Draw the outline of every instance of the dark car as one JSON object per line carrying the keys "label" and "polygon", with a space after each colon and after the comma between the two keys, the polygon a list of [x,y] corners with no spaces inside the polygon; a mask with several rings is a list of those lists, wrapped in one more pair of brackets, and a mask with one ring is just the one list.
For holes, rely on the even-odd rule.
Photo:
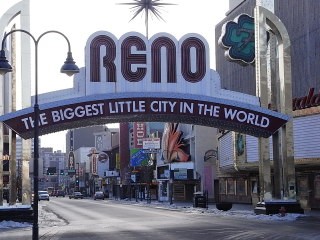
{"label": "dark car", "polygon": [[58,190],[55,195],[57,197],[61,197],[59,196],[64,197],[65,197],[65,192],[62,190]]}
{"label": "dark car", "polygon": [[73,199],[71,198],[78,199],[83,199],[83,197],[84,197],[82,193],[78,192],[75,192],[71,195],[69,195],[69,199]]}
{"label": "dark car", "polygon": [[105,197],[103,192],[101,191],[99,191],[95,193],[94,196],[94,200],[99,199],[105,200],[104,199]]}

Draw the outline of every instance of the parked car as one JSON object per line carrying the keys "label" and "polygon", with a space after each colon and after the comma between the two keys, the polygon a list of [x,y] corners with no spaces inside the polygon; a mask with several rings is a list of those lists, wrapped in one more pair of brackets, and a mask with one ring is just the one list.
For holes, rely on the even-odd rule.
{"label": "parked car", "polygon": [[73,199],[71,198],[78,199],[83,199],[83,194],[79,192],[74,192],[73,194],[69,195],[69,199]]}
{"label": "parked car", "polygon": [[94,196],[94,200],[99,199],[105,200],[104,199],[105,197],[103,192],[101,191],[97,191],[99,192],[95,192]]}
{"label": "parked car", "polygon": [[45,200],[49,201],[50,199],[49,193],[46,191],[38,191],[38,200],[40,201],[41,200]]}
{"label": "parked car", "polygon": [[64,197],[65,197],[65,192],[62,190],[58,190],[55,194],[56,197],[61,197],[59,196]]}

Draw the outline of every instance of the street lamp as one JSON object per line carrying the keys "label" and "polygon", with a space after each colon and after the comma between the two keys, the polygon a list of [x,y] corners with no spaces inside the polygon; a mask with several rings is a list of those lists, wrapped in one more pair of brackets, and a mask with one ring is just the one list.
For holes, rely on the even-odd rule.
{"label": "street lamp", "polygon": [[39,240],[38,211],[38,181],[39,183],[38,175],[39,165],[38,161],[39,157],[39,116],[38,93],[38,44],[41,38],[45,35],[49,33],[56,33],[64,37],[68,44],[68,51],[66,60],[60,70],[61,73],[65,73],[69,76],[79,72],[79,68],[75,64],[74,59],[73,61],[71,50],[70,43],[67,37],[62,33],[58,31],[53,30],[47,31],[41,34],[37,39],[29,32],[25,30],[20,29],[16,29],[11,31],[4,35],[2,42],[0,53],[0,74],[3,75],[9,72],[12,72],[12,67],[6,58],[4,49],[5,43],[6,38],[10,35],[16,32],[21,32],[25,33],[31,37],[34,42],[35,46],[35,89],[34,112],[34,170],[34,192],[33,215],[32,240]]}
{"label": "street lamp", "polygon": [[149,159],[147,165],[147,203],[151,203],[151,193],[150,186],[152,182],[152,177],[150,176],[151,174],[150,169],[151,171],[154,164],[154,157],[152,155],[152,149],[150,149]]}
{"label": "street lamp", "polygon": [[[171,172],[171,164],[173,160],[178,161],[180,160],[179,157],[178,151],[174,150],[163,150],[161,156],[161,160],[167,163],[169,163],[169,193],[170,205],[174,204],[173,203],[173,180]],[[173,153],[176,153],[176,157],[172,160]],[[164,152],[167,152],[166,157],[165,159],[164,155]]]}
{"label": "street lamp", "polygon": [[76,163],[77,167],[76,181],[76,185],[77,191],[80,191],[80,163]]}

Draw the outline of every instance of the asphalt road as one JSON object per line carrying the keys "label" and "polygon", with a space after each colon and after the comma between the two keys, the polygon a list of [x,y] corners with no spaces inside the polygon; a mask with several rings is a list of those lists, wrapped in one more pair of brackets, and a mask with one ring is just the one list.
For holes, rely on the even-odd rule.
{"label": "asphalt road", "polygon": [[[256,240],[260,239],[285,240],[307,239],[310,240],[320,239],[320,222],[305,219],[288,222],[248,220],[241,218],[234,217],[218,216],[190,213],[165,209],[151,208],[141,206],[120,204],[115,201],[104,200],[99,201],[95,201],[91,199],[85,199],[51,198],[50,202],[46,203],[48,209],[56,214],[63,220],[61,226],[47,227],[40,224],[40,239],[44,239],[101,240],[173,240],[177,239],[182,240],[211,240],[215,239],[238,240]],[[0,232],[0,239],[4,239],[8,240],[15,239],[31,239],[31,233],[30,229],[14,230]]]}

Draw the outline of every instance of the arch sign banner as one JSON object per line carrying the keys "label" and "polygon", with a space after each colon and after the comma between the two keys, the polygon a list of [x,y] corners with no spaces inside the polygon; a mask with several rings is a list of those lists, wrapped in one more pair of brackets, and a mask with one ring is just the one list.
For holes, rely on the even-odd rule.
{"label": "arch sign banner", "polygon": [[[207,42],[200,34],[186,34],[178,40],[168,33],[159,33],[148,39],[140,33],[134,32],[126,33],[118,39],[110,32],[100,31],[91,35],[87,41],[85,51],[86,60],[85,66],[75,78],[74,88],[68,91],[67,95],[64,90],[39,96],[40,104],[39,130],[41,135],[69,129],[99,124],[118,122],[136,122],[140,121],[151,122],[178,122],[209,126],[236,131],[259,137],[269,137],[291,118],[289,116],[260,107],[259,98],[245,94],[222,89],[218,73],[210,68],[209,53],[209,46]],[[24,139],[33,137],[34,119],[33,107],[0,116],[0,120]]]}

